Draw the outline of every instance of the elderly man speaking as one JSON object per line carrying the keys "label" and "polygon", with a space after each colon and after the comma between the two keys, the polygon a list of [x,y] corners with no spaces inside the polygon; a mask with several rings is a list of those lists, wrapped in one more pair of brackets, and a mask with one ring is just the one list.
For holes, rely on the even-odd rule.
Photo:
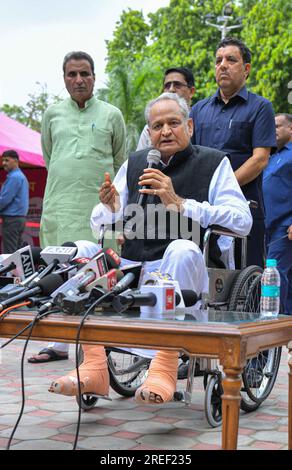
{"label": "elderly man speaking", "polygon": [[[208,277],[199,243],[193,241],[191,226],[201,226],[201,238],[207,226],[217,224],[242,235],[248,234],[252,224],[251,215],[246,201],[237,182],[227,157],[220,151],[198,146],[192,146],[190,142],[193,126],[185,100],[172,93],[164,93],[148,104],[145,111],[152,145],[162,155],[159,164],[153,167],[148,167],[147,159],[150,149],[133,153],[120,169],[112,183],[107,173],[100,189],[100,203],[92,210],[91,225],[97,233],[102,224],[125,220],[125,242],[122,248],[123,261],[142,261],[146,273],[158,269],[162,272],[170,274],[179,284],[182,289],[193,289],[198,295],[208,290]],[[136,393],[136,400],[145,403],[161,403],[171,400],[176,388],[178,360],[178,351],[156,351],[150,365],[148,377]],[[84,361],[80,368],[81,392],[85,393],[108,394],[109,382],[106,356],[103,346],[83,345]],[[78,395],[76,372],[72,371],[65,376],[51,383],[50,391],[67,395]],[[220,264],[220,248],[216,242],[210,249],[213,264]],[[159,225],[151,215],[159,207],[159,214],[165,212],[165,223],[162,231]],[[181,230],[173,230],[172,216],[174,216]],[[131,214],[136,207],[135,216],[131,218]]]}

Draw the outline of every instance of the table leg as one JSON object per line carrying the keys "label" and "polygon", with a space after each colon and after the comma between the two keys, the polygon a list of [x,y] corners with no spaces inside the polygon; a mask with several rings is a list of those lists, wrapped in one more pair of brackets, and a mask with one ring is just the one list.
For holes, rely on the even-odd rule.
{"label": "table leg", "polygon": [[222,382],[224,392],[222,396],[222,416],[223,420],[222,429],[222,449],[233,450],[237,448],[240,404],[241,399],[240,392],[242,380],[241,376],[242,370],[228,368],[223,370],[225,376]]}
{"label": "table leg", "polygon": [[292,451],[292,341],[290,341],[288,345],[288,351],[289,349],[288,356],[288,363],[289,367],[288,382],[288,449]]}

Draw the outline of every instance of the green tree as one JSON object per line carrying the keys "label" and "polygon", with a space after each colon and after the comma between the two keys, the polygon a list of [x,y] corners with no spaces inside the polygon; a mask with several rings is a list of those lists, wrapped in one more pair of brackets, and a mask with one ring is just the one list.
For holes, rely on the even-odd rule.
{"label": "green tree", "polygon": [[[108,70],[114,65],[123,64],[129,71],[136,70],[147,60],[157,65],[161,74],[156,84],[152,83],[151,90],[159,89],[161,76],[165,68],[173,65],[190,67],[194,71],[196,87],[195,101],[208,96],[215,91],[216,85],[214,75],[214,56],[216,47],[221,37],[221,32],[216,28],[206,25],[204,18],[208,14],[213,14],[215,18],[221,15],[222,9],[227,0],[170,0],[169,6],[159,9],[154,13],[148,15],[149,26],[140,12],[130,11],[122,15],[115,32],[113,41],[108,41]],[[261,94],[271,100],[276,110],[292,111],[288,101],[288,94],[292,86],[291,66],[292,54],[291,42],[292,38],[292,12],[289,0],[247,0],[233,1],[233,18],[228,25],[236,24],[238,16],[244,16],[242,28],[231,32],[233,36],[242,38],[251,49],[253,53],[253,66],[248,85],[254,92]],[[138,38],[144,39],[136,42],[130,38],[134,35],[131,21],[139,17],[139,29]],[[143,87],[140,91],[142,97],[146,96]],[[128,42],[120,40],[127,37]]]}
{"label": "green tree", "polygon": [[285,0],[259,0],[254,2],[248,1],[242,1],[242,8],[245,15],[243,23],[242,38],[253,52],[252,69],[249,85],[253,91],[262,95],[269,99],[272,103],[276,112],[292,112],[292,103],[288,103],[288,85],[292,77],[292,13],[290,4]]}
{"label": "green tree", "polygon": [[134,63],[140,56],[141,52],[145,49],[147,42],[147,38],[150,31],[149,27],[145,21],[142,12],[135,10],[130,10],[128,11],[123,11],[119,20],[116,24],[117,25],[113,35],[113,39],[110,41],[106,41],[108,53],[106,71],[108,72],[112,71],[115,67],[126,63],[130,64]]}
{"label": "green tree", "polygon": [[[151,89],[152,81],[157,82],[156,78],[157,70],[152,66],[145,62],[138,70],[134,69],[130,70],[124,66],[119,66],[112,69],[109,76],[106,88],[97,90],[96,94],[98,98],[108,102],[119,108],[123,114],[126,126],[127,136],[126,146],[128,154],[136,149],[137,144],[141,131],[145,125],[144,112],[145,103],[151,96]],[[142,100],[142,89],[144,94],[147,94],[147,99]],[[152,97],[158,94],[159,90],[156,90]]]}
{"label": "green tree", "polygon": [[47,107],[51,104],[61,101],[59,97],[48,93],[46,84],[42,86],[39,82],[35,82],[40,86],[40,91],[38,91],[34,94],[29,94],[29,99],[25,106],[21,106],[5,104],[1,107],[0,106],[0,111],[4,113],[8,116],[24,124],[34,130],[40,132],[41,128],[41,124],[42,116]]}

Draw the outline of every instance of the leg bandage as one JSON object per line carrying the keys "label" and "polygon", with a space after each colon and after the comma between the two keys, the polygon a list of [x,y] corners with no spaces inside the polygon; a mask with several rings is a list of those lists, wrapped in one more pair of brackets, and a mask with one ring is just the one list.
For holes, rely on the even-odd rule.
{"label": "leg bandage", "polygon": [[[109,376],[107,364],[107,359],[104,347],[95,345],[83,345],[84,360],[79,369],[80,382],[82,394],[87,393],[102,395],[107,395],[109,391]],[[76,370],[70,372],[66,375],[52,382],[49,391],[55,393],[71,396],[78,395],[78,383]]]}

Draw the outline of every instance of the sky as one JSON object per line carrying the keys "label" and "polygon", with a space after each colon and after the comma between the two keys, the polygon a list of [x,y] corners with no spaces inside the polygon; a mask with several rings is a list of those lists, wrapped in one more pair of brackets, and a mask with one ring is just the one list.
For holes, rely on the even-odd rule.
{"label": "sky", "polygon": [[123,10],[131,9],[142,10],[146,20],[148,13],[169,5],[169,0],[45,0],[9,0],[1,3],[0,54],[2,61],[0,75],[0,106],[5,103],[23,106],[27,103],[30,93],[35,93],[41,90],[41,86],[46,84],[48,92],[65,98],[67,93],[64,87],[62,73],[62,62],[66,53],[73,50],[83,50],[90,54],[95,62],[96,82],[96,88],[104,86],[106,79],[105,70],[106,47],[105,40],[111,39],[117,22]]}

